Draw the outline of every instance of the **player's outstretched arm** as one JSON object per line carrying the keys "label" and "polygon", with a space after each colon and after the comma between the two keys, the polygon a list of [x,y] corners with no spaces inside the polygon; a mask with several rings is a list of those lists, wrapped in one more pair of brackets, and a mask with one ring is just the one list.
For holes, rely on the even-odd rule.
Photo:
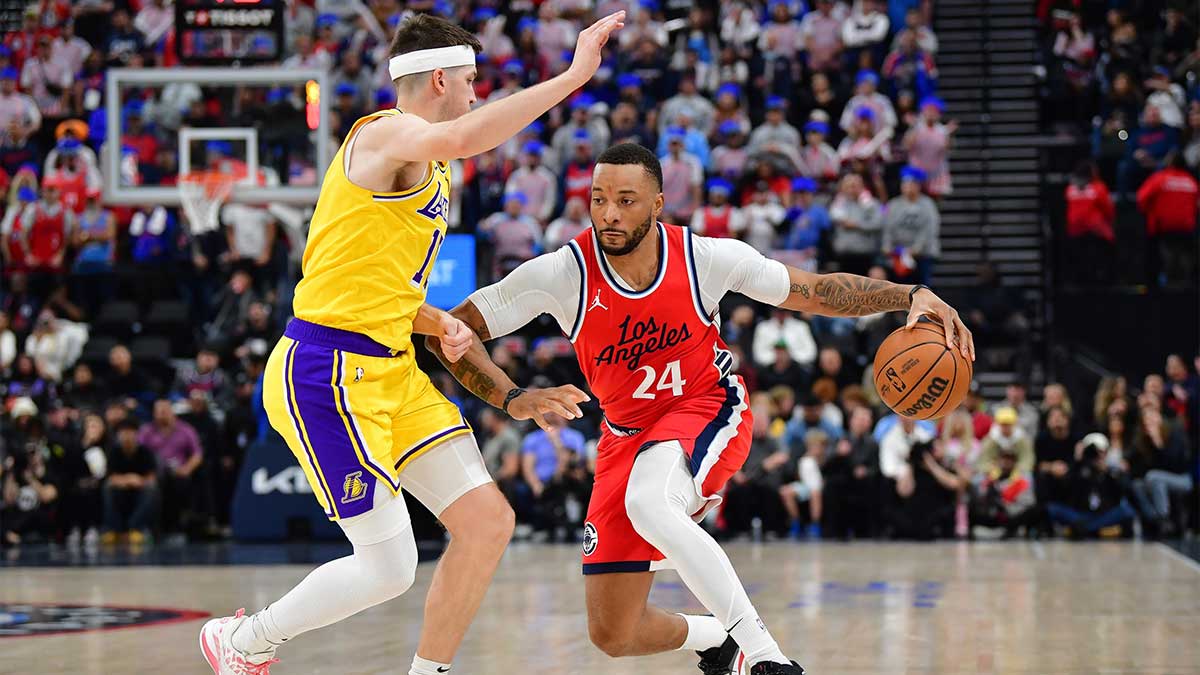
{"label": "player's outstretched arm", "polygon": [[589,400],[588,395],[572,385],[533,390],[519,388],[504,371],[492,361],[482,342],[492,339],[486,321],[472,301],[468,299],[450,313],[452,320],[461,323],[470,341],[460,359],[451,360],[441,347],[441,338],[435,335],[426,336],[426,345],[463,387],[480,399],[495,407],[502,409],[516,420],[532,419],[545,430],[551,427],[543,417],[548,413],[555,413],[567,419],[576,419],[583,416],[578,404]]}
{"label": "player's outstretched arm", "polygon": [[370,145],[379,144],[390,159],[398,163],[458,159],[473,156],[496,148],[589,81],[599,67],[602,50],[613,31],[623,26],[625,11],[619,11],[601,19],[580,33],[573,60],[567,71],[549,80],[478,108],[452,121],[430,123],[411,115],[403,115],[385,119],[364,128],[363,132],[371,135]]}
{"label": "player's outstretched arm", "polygon": [[921,316],[932,316],[946,327],[947,347],[960,349],[964,357],[974,360],[975,352],[972,334],[962,321],[957,311],[946,303],[928,288],[894,283],[846,273],[816,274],[788,266],[790,285],[787,298],[779,307],[829,316],[861,316],[890,311],[908,311],[907,327],[913,327]]}

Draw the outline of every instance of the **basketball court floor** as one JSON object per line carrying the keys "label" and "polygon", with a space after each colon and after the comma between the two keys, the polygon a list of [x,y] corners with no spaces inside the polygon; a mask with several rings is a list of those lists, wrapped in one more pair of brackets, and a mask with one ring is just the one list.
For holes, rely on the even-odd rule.
{"label": "basketball court floor", "polygon": [[[762,615],[787,651],[813,675],[844,673],[1140,673],[1157,675],[1200,673],[1200,564],[1161,544],[1129,542],[1071,543],[1054,541],[920,544],[730,544],[728,549]],[[252,610],[274,599],[305,575],[312,565],[173,565],[0,568],[0,637],[0,673],[166,673],[203,675],[210,672],[198,653],[196,636],[204,613],[225,614],[243,605]],[[610,660],[587,642],[582,581],[576,546],[512,545],[454,667],[459,674],[566,673],[585,675],[636,673],[696,673],[694,656],[680,653],[624,660]],[[418,635],[420,613],[433,565],[424,564],[410,593],[337,625],[303,636],[283,649],[274,673],[406,674]],[[678,611],[703,611],[672,572],[660,573],[651,600]],[[43,633],[113,622],[123,628],[24,636],[40,620]],[[154,625],[124,625],[157,618],[166,620]]]}

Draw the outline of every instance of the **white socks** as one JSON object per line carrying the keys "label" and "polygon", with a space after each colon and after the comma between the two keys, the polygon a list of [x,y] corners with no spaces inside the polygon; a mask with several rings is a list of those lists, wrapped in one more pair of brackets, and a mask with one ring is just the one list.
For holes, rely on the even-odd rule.
{"label": "white socks", "polygon": [[769,661],[786,664],[790,663],[757,614],[752,610],[745,615],[729,630],[729,634],[733,637],[746,656],[746,661],[750,666],[763,661]]}
{"label": "white socks", "polygon": [[728,635],[720,621],[716,617],[680,614],[687,622],[688,632],[679,650],[703,651],[723,644]]}
{"label": "white socks", "polygon": [[[685,464],[686,458],[678,441],[654,444],[640,453],[633,466],[625,499],[627,512],[635,531],[666,556],[689,589],[735,639],[751,664],[763,661],[789,662],[759,618],[725,552],[689,515],[700,508],[701,502],[693,479]],[[693,624],[689,619],[689,635]]]}
{"label": "white socks", "polygon": [[444,675],[450,672],[452,665],[431,661],[414,655],[409,675]]}

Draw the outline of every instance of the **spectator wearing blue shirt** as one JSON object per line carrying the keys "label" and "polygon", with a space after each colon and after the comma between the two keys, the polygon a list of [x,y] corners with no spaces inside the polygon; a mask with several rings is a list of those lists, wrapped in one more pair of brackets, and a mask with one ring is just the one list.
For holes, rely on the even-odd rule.
{"label": "spectator wearing blue shirt", "polygon": [[526,435],[521,448],[523,478],[532,491],[535,497],[540,498],[551,482],[563,474],[572,460],[580,459],[584,456],[585,440],[582,433],[567,426],[567,420],[559,415],[549,414],[545,418],[551,427],[550,431],[539,429]]}
{"label": "spectator wearing blue shirt", "polygon": [[833,225],[827,210],[821,205],[815,202],[814,197],[819,187],[814,179],[801,176],[792,180],[792,188],[794,199],[793,206],[788,210],[785,222],[789,223],[789,229],[784,242],[784,248],[801,252],[805,258],[805,262],[811,261],[812,272],[816,269],[818,248],[824,235]]}
{"label": "spectator wearing blue shirt", "polygon": [[683,111],[676,115],[677,125],[669,128],[667,133],[659,134],[658,153],[660,157],[667,155],[669,151],[669,143],[672,130],[683,130],[684,151],[696,157],[707,172],[711,167],[711,155],[708,141],[704,133],[693,125],[693,119],[690,113]]}
{"label": "spectator wearing blue shirt", "polygon": [[567,420],[558,415],[547,414],[545,418],[550,430],[539,429],[528,434],[522,443],[521,454],[523,485],[518,487],[517,506],[518,517],[531,522],[537,530],[552,531],[560,538],[565,538],[571,526],[577,531],[582,527],[583,513],[590,498],[591,476],[587,469],[585,441],[582,433],[567,426]]}

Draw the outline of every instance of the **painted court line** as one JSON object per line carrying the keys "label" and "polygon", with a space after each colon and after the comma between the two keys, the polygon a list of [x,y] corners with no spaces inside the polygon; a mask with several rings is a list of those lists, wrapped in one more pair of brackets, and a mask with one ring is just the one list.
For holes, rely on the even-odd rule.
{"label": "painted court line", "polygon": [[1168,557],[1178,560],[1198,573],[1200,573],[1200,563],[1179,552],[1162,542],[1157,542],[1157,549],[1168,555]]}

